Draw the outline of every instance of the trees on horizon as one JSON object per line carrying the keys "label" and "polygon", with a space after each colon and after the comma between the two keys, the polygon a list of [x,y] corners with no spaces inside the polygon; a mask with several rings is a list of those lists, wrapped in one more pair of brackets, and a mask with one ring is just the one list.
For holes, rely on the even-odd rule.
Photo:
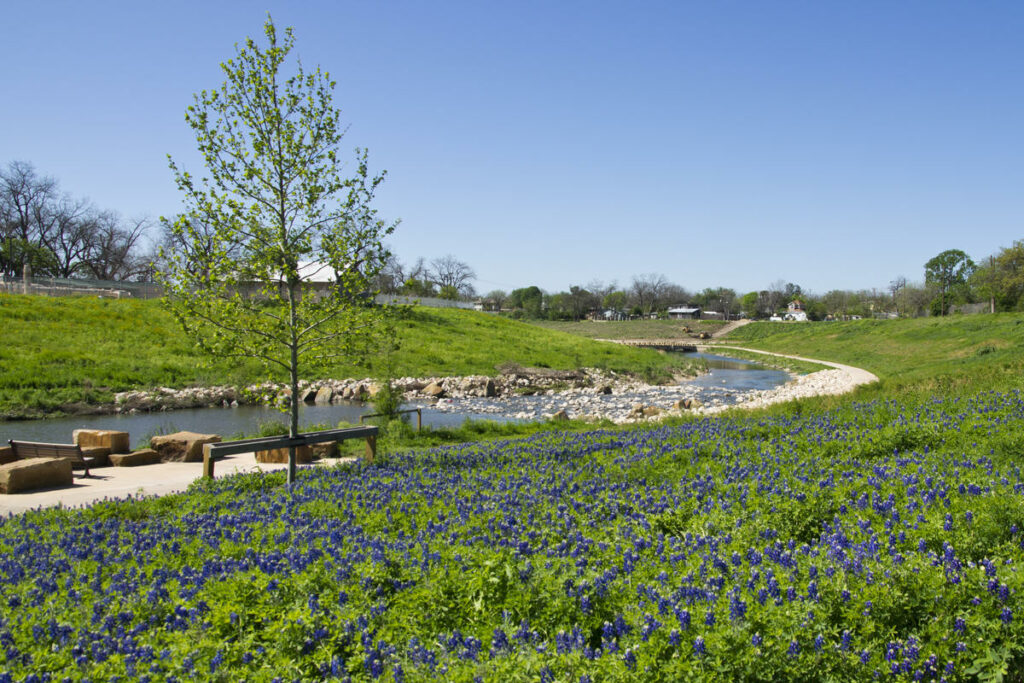
{"label": "trees on horizon", "polygon": [[13,161],[0,170],[0,273],[9,278],[21,277],[26,265],[34,276],[126,281],[151,279],[152,250],[146,239],[152,225],[146,217],[127,220],[114,211],[99,209],[87,200],[62,192],[56,179],[40,174],[29,162]]}

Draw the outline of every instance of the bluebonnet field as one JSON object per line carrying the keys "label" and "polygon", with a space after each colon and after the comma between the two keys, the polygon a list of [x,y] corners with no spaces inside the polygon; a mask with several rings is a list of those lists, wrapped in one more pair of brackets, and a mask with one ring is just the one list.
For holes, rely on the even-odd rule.
{"label": "bluebonnet field", "polygon": [[1024,396],[986,392],[972,399],[858,403],[817,415],[707,419],[658,428],[564,433],[394,455],[377,464],[307,471],[290,492],[277,476],[238,475],[165,499],[102,503],[83,510],[53,510],[8,518],[0,524],[1,681],[122,680],[455,680],[459,681],[834,680],[1020,680],[1024,659],[1024,549],[1024,487],[1019,462],[1024,446]]}

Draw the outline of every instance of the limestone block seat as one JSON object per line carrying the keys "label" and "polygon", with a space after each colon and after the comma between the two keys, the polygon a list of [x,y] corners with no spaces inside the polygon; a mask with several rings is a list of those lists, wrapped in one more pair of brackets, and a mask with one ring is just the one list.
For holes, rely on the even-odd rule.
{"label": "limestone block seat", "polygon": [[203,434],[185,431],[181,431],[171,434],[155,436],[150,440],[151,448],[156,451],[163,462],[203,462],[203,445],[209,443],[221,443],[221,436],[212,434]]}
{"label": "limestone block seat", "polygon": [[73,485],[72,466],[70,460],[63,458],[29,458],[0,465],[0,493],[10,494],[38,489]]}

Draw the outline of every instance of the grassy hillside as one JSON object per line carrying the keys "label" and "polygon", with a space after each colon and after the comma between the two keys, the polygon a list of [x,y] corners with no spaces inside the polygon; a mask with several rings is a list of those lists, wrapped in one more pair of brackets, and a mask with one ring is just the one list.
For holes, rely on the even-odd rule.
{"label": "grassy hillside", "polygon": [[596,339],[653,339],[686,338],[690,336],[683,328],[688,328],[695,334],[704,331],[712,333],[725,323],[718,321],[690,320],[651,320],[614,321],[583,321],[575,322],[553,321],[530,321],[531,324],[545,328]]}
{"label": "grassy hillside", "polygon": [[865,390],[871,394],[897,396],[906,392],[942,394],[972,392],[989,389],[1008,390],[1024,388],[1024,314],[1003,314],[883,321],[872,320],[791,324],[754,323],[733,331],[722,342],[845,363],[866,369],[878,375],[883,381]]}
{"label": "grassy hillside", "polygon": [[[0,325],[5,339],[0,348],[0,414],[7,417],[83,409],[84,405],[109,402],[114,392],[135,388],[222,384],[245,384],[269,379],[284,380],[282,375],[269,374],[258,363],[210,359],[182,334],[173,319],[154,301],[50,298],[0,295]],[[398,325],[400,348],[393,357],[394,373],[400,376],[494,374],[496,366],[505,362],[564,369],[586,366],[632,372],[649,376],[668,375],[681,361],[655,352],[601,343],[488,315],[465,310],[414,308]],[[374,373],[372,356],[356,364],[338,364],[317,375],[331,377],[366,376]]]}

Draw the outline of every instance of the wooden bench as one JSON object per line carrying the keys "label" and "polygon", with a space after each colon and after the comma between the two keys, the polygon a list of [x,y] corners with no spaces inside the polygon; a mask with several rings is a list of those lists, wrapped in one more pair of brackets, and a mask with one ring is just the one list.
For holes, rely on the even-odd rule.
{"label": "wooden bench", "polygon": [[264,450],[342,441],[348,439],[357,438],[366,439],[366,456],[371,462],[376,453],[376,439],[380,429],[375,426],[361,426],[300,434],[294,438],[283,436],[265,437],[218,443],[208,443],[204,445],[203,476],[212,479],[214,475],[214,462],[223,456]]}
{"label": "wooden bench", "polygon": [[80,446],[76,444],[60,444],[10,440],[9,443],[15,456],[18,460],[33,458],[67,458],[71,460],[72,466],[81,465],[84,469],[84,477],[90,477],[89,466],[97,463],[97,458],[84,456]]}

